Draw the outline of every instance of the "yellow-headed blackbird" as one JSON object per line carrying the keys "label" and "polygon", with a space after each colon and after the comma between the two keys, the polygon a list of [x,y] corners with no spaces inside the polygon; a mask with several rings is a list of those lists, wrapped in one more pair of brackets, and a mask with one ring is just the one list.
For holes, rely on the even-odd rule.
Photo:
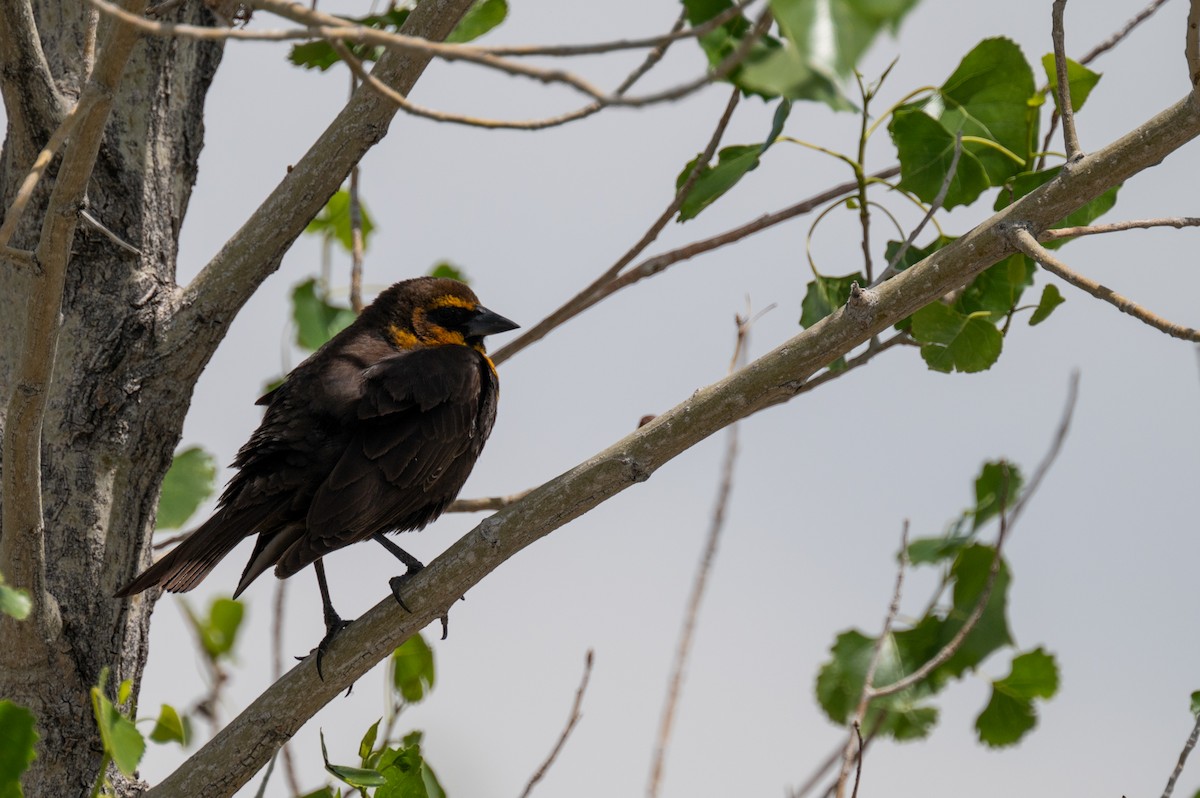
{"label": "yellow-headed blackbird", "polygon": [[[404,577],[423,566],[383,534],[420,529],[439,516],[460,490],[478,458],[495,420],[499,380],[482,342],[487,335],[515,329],[518,325],[480,305],[474,293],[460,281],[435,278],[419,278],[397,283],[382,293],[354,322],[294,369],[281,385],[258,400],[266,409],[264,420],[235,458],[236,472],[221,497],[215,513],[182,543],[115,594],[123,598],[157,585],[175,593],[192,589],[243,539],[257,534],[256,545],[233,596],[241,594],[254,579],[273,565],[277,578],[287,578],[313,563],[325,608],[326,635],[317,654],[345,624],[332,608],[321,557],[352,543],[374,538],[409,567]],[[402,576],[391,580],[398,601]]]}

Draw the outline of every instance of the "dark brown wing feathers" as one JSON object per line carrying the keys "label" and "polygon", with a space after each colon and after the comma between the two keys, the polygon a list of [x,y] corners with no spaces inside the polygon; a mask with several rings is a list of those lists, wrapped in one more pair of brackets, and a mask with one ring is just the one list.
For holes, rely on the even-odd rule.
{"label": "dark brown wing feathers", "polygon": [[420,529],[437,517],[459,492],[480,453],[494,423],[498,385],[490,362],[474,347],[452,344],[399,350],[385,335],[387,318],[377,306],[389,296],[392,303],[417,301],[396,290],[410,284],[402,283],[386,292],[350,326],[297,368],[282,385],[258,400],[268,406],[262,423],[234,460],[238,471],[225,489],[215,514],[183,542],[118,593],[127,597],[157,584],[171,591],[189,591],[246,536],[259,536],[236,592],[241,593],[256,577],[274,565],[278,577],[287,577],[336,549],[384,532]]}

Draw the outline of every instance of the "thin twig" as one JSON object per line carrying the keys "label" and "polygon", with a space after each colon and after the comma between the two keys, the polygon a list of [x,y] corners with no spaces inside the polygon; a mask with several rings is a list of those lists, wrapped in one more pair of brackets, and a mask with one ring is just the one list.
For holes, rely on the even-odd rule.
{"label": "thin twig", "polygon": [[[286,604],[287,580],[277,579],[272,605],[271,644],[271,656],[272,660],[271,671],[273,681],[278,680],[283,672],[283,623]],[[302,794],[298,776],[289,741],[284,744],[280,752],[283,760],[285,778],[291,794],[296,797]]]}
{"label": "thin twig", "polygon": [[1072,270],[1039,244],[1031,232],[1023,227],[1014,227],[1011,232],[1011,239],[1018,249],[1039,263],[1047,270],[1080,289],[1111,304],[1119,310],[1173,337],[1193,342],[1200,341],[1200,331],[1165,319],[1107,287]]}
{"label": "thin twig", "polygon": [[38,154],[31,169],[22,182],[12,202],[5,212],[3,224],[0,228],[0,246],[6,246],[14,233],[38,183],[55,156],[74,128],[80,116],[79,111],[80,105],[76,104],[67,114],[51,136],[50,140]]}
{"label": "thin twig", "polygon": [[814,789],[828,771],[835,766],[842,757],[844,746],[840,743],[830,753],[814,770],[802,785],[794,790],[788,790],[788,798],[802,798]]}
{"label": "thin twig", "polygon": [[1067,61],[1065,51],[1065,38],[1063,20],[1066,0],[1054,0],[1052,8],[1052,35],[1055,57],[1057,80],[1057,93],[1059,101],[1059,113],[1062,121],[1067,160],[1069,164],[1082,154],[1075,128],[1070,93]]}
{"label": "thin twig", "polygon": [[[857,181],[849,181],[779,211],[764,215],[753,221],[716,235],[649,258],[618,277],[614,277],[620,270],[616,264],[586,288],[581,291],[524,334],[515,339],[491,356],[498,365],[542,338],[554,329],[595,305],[612,294],[641,280],[659,274],[675,264],[727,245],[818,208],[833,200],[851,193],[857,188]],[[899,174],[899,167],[893,167],[877,173],[871,177],[883,179]],[[628,262],[640,249],[636,246],[617,263]],[[673,210],[663,215],[668,219],[674,214]]]}
{"label": "thin twig", "polygon": [[864,759],[863,752],[864,741],[862,736],[860,723],[856,720],[853,725],[858,744],[858,751],[855,780],[851,798],[857,798],[858,794],[859,786],[861,782],[862,764]]}
{"label": "thin twig", "polygon": [[551,331],[597,302],[596,296],[631,262],[654,241],[677,212],[699,178],[700,172],[712,159],[739,100],[740,91],[734,88],[724,110],[705,147],[667,207],[632,247],[588,285],[552,313],[516,339],[503,347],[492,356],[493,362],[500,364],[517,352],[542,338]]}
{"label": "thin twig", "polygon": [[1042,231],[1037,238],[1041,241],[1048,241],[1136,229],[1147,229],[1157,227],[1172,227],[1177,229],[1200,226],[1200,217],[1172,217],[1109,223],[1097,225],[1059,228]]}
{"label": "thin twig", "polygon": [[887,267],[871,285],[876,286],[895,274],[897,266],[928,223],[942,207],[959,165],[962,151],[962,134],[961,130],[956,133],[954,149],[951,161],[946,174],[933,202],[929,207],[921,220],[901,245],[889,262]]}
{"label": "thin twig", "polygon": [[445,512],[475,512],[499,510],[510,505],[523,498],[532,491],[525,490],[510,495],[469,499],[457,499],[446,508]]}
{"label": "thin twig", "polygon": [[521,794],[520,798],[528,798],[536,784],[541,780],[552,765],[565,745],[571,733],[581,718],[581,709],[582,701],[588,685],[593,665],[594,657],[594,651],[589,649],[585,658],[585,666],[583,674],[575,695],[568,721],[551,752],[546,759],[532,776]]}
{"label": "thin twig", "polygon": [[[363,311],[362,281],[364,243],[363,216],[359,192],[359,165],[355,164],[351,169],[349,181],[349,213],[351,233],[351,243],[350,306],[356,314]],[[350,89],[351,98],[357,88],[357,78],[352,77]]]}
{"label": "thin twig", "polygon": [[1190,734],[1181,752],[1174,770],[1169,778],[1161,798],[1171,798],[1177,779],[1181,774],[1190,753],[1195,746],[1200,735],[1200,714],[1198,714],[1196,721]]}
{"label": "thin twig", "polygon": [[1077,402],[1080,376],[1077,370],[1071,374],[1068,386],[1067,398],[1060,420],[1050,447],[1015,503],[1009,515],[1010,525],[1016,525],[1025,507],[1036,493],[1047,473],[1057,459],[1066,440]]}
{"label": "thin twig", "polygon": [[[692,589],[685,611],[683,624],[669,681],[647,787],[647,795],[652,798],[658,795],[665,764],[665,760],[683,682],[684,672],[690,653],[700,607],[715,557],[723,528],[732,487],[738,448],[738,434],[739,424],[729,425],[725,454],[717,496],[707,538],[693,581]],[[736,341],[728,372],[733,373],[744,363],[748,332],[757,317],[736,317]]]}
{"label": "thin twig", "polygon": [[113,231],[101,222],[86,209],[81,209],[79,213],[81,220],[100,233],[120,249],[136,256],[139,257],[143,254],[140,249],[125,241]]}
{"label": "thin twig", "polygon": [[858,771],[853,794],[856,795],[861,774],[862,747],[861,724],[865,719],[871,697],[870,690],[887,640],[899,611],[904,580],[908,564],[909,519],[905,519],[902,528],[899,564],[892,599],[886,615],[882,630],[873,648],[872,655],[865,673],[863,686],[855,712],[852,719],[852,731],[845,744],[842,755],[842,764],[836,792],[838,796],[843,795],[845,783],[848,777],[857,750],[858,754]]}

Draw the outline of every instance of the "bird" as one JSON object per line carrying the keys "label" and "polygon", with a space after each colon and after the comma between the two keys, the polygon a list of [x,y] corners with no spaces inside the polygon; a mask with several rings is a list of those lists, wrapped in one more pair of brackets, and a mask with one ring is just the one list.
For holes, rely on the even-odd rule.
{"label": "bird", "polygon": [[115,593],[121,599],[157,586],[176,593],[192,590],[243,538],[258,537],[233,596],[237,599],[257,577],[273,566],[276,577],[286,579],[312,564],[321,594],[326,632],[316,650],[319,675],[322,655],[335,635],[346,625],[332,605],[322,557],[354,543],[374,538],[406,566],[406,573],[389,580],[393,595],[401,605],[400,585],[424,565],[384,535],[421,529],[438,517],[458,494],[479,457],[495,421],[499,388],[495,365],[486,354],[484,337],[519,328],[515,323],[483,306],[467,284],[448,278],[422,277],[399,282],[384,291],[350,324],[289,373],[281,384],[256,401],[267,408],[260,425],[236,455],[233,474],[210,517],[180,544]]}

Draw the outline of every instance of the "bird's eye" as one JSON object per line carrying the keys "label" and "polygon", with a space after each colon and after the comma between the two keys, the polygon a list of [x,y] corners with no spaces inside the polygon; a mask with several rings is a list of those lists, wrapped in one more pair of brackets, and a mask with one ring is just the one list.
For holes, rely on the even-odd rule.
{"label": "bird's eye", "polygon": [[432,310],[427,313],[427,319],[432,323],[445,329],[461,329],[476,313],[472,310],[458,306],[444,306]]}

